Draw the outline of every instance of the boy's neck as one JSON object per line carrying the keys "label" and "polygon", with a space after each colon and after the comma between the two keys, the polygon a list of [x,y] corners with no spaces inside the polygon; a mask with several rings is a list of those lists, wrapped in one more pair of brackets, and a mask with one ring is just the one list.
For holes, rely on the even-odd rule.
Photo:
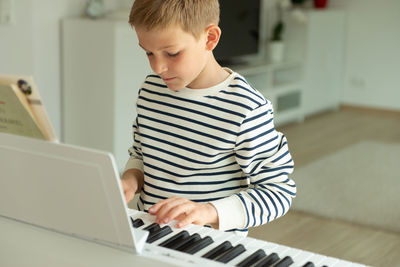
{"label": "boy's neck", "polygon": [[212,54],[211,55],[208,61],[196,80],[187,86],[188,88],[195,89],[202,89],[211,87],[216,85],[224,81],[230,74],[230,73],[220,66],[218,62],[217,62]]}

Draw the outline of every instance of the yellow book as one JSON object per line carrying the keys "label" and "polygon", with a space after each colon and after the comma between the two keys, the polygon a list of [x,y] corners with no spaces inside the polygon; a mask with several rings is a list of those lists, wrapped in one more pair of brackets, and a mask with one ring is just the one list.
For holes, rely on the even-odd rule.
{"label": "yellow book", "polygon": [[32,77],[27,77],[7,75],[0,75],[0,132],[4,132],[41,139],[50,141],[57,142],[57,138],[54,130],[48,118],[47,113],[43,105],[38,91],[33,81]]}

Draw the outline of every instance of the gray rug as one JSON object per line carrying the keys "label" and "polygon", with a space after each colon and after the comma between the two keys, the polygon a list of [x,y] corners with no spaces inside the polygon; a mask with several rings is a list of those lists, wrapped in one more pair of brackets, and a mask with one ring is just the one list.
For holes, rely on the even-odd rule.
{"label": "gray rug", "polygon": [[293,210],[303,211],[330,218],[339,219],[394,231],[400,232],[400,144],[387,144],[367,141],[363,141],[331,155],[326,156],[303,167],[296,169],[292,177],[296,181],[298,192],[292,206]]}

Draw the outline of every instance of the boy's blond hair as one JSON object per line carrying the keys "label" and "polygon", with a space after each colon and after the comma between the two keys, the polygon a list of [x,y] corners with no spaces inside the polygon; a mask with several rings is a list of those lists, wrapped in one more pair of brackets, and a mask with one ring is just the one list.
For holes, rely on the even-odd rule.
{"label": "boy's blond hair", "polygon": [[135,0],[130,13],[129,22],[133,27],[140,26],[144,26],[147,30],[162,29],[172,25],[180,25],[184,31],[192,34],[197,40],[204,29],[212,24],[218,25],[220,12],[218,0]]}

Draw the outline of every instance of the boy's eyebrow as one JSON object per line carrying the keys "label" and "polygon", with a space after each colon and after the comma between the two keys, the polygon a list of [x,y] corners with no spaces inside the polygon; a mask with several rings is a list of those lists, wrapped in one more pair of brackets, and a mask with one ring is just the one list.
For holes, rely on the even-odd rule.
{"label": "boy's eyebrow", "polygon": [[[159,50],[164,49],[170,48],[175,46],[177,45],[169,45],[165,46],[159,49]],[[147,51],[146,47],[145,49],[139,42],[139,46],[143,49]]]}

